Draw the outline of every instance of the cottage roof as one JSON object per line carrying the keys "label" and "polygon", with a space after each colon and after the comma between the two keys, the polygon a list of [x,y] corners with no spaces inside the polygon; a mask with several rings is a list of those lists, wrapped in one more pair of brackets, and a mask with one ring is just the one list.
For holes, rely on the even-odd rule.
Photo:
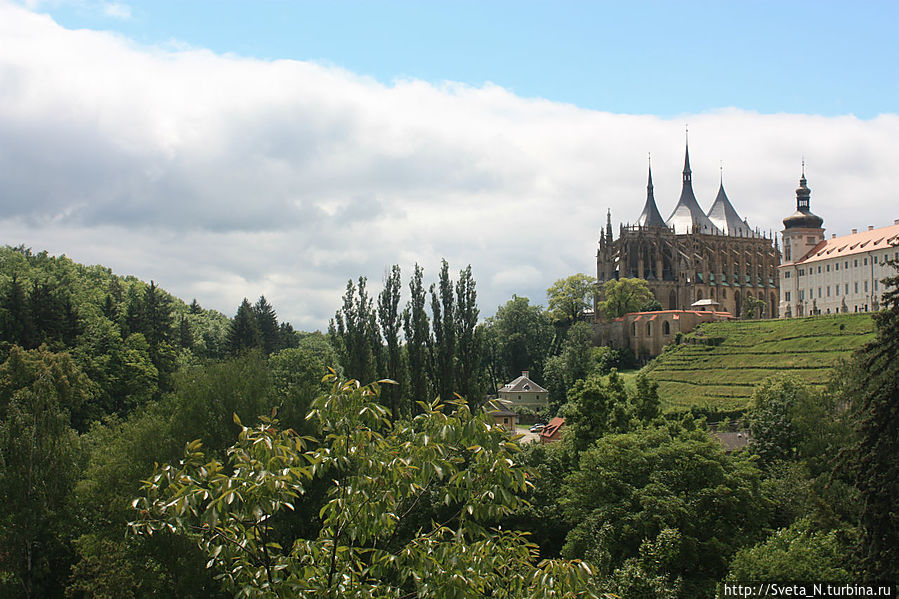
{"label": "cottage roof", "polygon": [[812,263],[833,258],[840,258],[899,246],[899,223],[892,225],[833,238],[822,241],[804,256],[795,262],[795,264],[803,264]]}
{"label": "cottage roof", "polygon": [[486,407],[488,414],[492,416],[517,416],[517,413],[511,410],[507,403],[497,399],[487,401]]}
{"label": "cottage roof", "polygon": [[522,373],[522,375],[500,388],[499,392],[519,393],[523,392],[538,393],[547,393],[548,391],[528,378],[528,371]]}
{"label": "cottage roof", "polygon": [[544,438],[548,438],[553,436],[565,423],[565,419],[563,418],[557,417],[550,420],[550,421],[544,428],[540,433],[540,437]]}

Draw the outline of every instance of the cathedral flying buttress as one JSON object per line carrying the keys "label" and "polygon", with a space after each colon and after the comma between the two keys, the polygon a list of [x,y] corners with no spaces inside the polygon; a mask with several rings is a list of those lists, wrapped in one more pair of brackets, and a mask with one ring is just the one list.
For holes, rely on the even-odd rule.
{"label": "cathedral flying buttress", "polygon": [[692,189],[692,172],[686,147],[681,196],[667,221],[662,218],[655,201],[650,165],[644,208],[635,225],[621,225],[615,238],[609,211],[605,228],[601,230],[597,255],[597,277],[601,292],[602,284],[610,279],[637,278],[646,280],[658,303],[666,310],[694,310],[699,307],[727,312],[739,318],[751,306],[756,316],[776,317],[779,303],[778,267],[780,256],[777,240],[751,228],[745,219],[741,219],[725,193],[722,178],[717,196],[708,212],[701,209]]}

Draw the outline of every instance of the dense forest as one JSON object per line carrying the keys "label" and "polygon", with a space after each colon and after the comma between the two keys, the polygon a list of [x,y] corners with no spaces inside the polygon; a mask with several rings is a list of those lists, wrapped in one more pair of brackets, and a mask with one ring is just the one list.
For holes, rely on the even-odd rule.
{"label": "dense forest", "polygon": [[[386,272],[380,293],[370,296],[365,278],[350,282],[326,334],[293,331],[264,297],[240,303],[233,318],[172,296],[155,284],[19,247],[0,251],[0,596],[19,597],[589,597],[712,597],[721,581],[899,580],[899,527],[893,503],[899,492],[899,388],[899,277],[891,278],[875,341],[860,350],[823,392],[786,377],[760,381],[745,417],[754,442],[745,450],[728,454],[694,413],[662,413],[656,386],[639,375],[627,386],[617,370],[632,366],[633,356],[590,345],[590,328],[576,317],[592,297],[592,281],[580,274],[561,280],[548,290],[547,309],[517,295],[482,319],[470,266],[454,279],[446,261],[430,286],[417,265],[406,283],[396,265]],[[520,444],[491,422],[482,406],[487,395],[524,370],[551,391],[547,415],[565,415],[566,433],[558,444]]]}

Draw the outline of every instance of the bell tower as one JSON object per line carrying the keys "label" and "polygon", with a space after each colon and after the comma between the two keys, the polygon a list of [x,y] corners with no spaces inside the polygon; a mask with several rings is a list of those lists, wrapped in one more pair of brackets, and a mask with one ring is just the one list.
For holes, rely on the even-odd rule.
{"label": "bell tower", "polygon": [[784,219],[782,264],[789,264],[799,260],[824,240],[823,219],[810,211],[810,198],[811,190],[807,185],[803,160],[802,171],[799,186],[796,190],[796,212]]}

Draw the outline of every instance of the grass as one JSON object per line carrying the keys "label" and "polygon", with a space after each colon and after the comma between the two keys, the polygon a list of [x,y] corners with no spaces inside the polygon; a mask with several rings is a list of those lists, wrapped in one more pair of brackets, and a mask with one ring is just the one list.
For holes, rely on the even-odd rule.
{"label": "grass", "polygon": [[741,410],[747,407],[755,386],[770,376],[787,373],[818,388],[823,388],[833,376],[838,365],[855,350],[874,338],[874,325],[870,314],[841,314],[782,320],[741,321],[706,323],[684,337],[679,345],[671,346],[642,370],[649,378],[659,383],[659,392],[665,411],[675,411],[698,407],[714,410]]}

